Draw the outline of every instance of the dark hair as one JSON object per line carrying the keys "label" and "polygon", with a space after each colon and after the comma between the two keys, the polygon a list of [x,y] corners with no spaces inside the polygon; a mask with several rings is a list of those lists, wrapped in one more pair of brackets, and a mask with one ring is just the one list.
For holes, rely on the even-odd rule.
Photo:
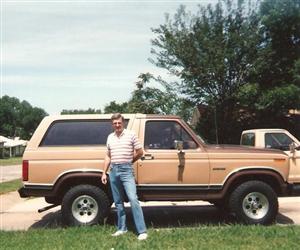
{"label": "dark hair", "polygon": [[120,114],[122,113],[114,113],[111,118],[111,121],[116,120],[121,118],[122,120],[123,121],[124,121],[124,117]]}

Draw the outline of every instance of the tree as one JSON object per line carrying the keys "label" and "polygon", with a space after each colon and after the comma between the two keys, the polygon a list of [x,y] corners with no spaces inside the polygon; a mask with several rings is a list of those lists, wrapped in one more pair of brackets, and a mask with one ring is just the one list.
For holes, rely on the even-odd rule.
{"label": "tree", "polygon": [[[169,88],[169,85],[161,79],[156,79],[152,74],[148,73],[142,73],[138,76],[138,80],[136,83],[136,89],[132,93],[129,101],[119,104],[114,101],[112,101],[109,105],[105,106],[104,111],[106,113],[113,113],[117,112],[124,113],[133,113],[156,114],[170,114],[179,115],[183,118],[189,119],[191,117],[192,107],[191,103],[186,100],[186,99],[178,97],[178,96],[174,90]],[[147,86],[151,80],[160,81],[165,88],[160,89],[153,87]]]}
{"label": "tree", "polygon": [[162,114],[171,113],[170,106],[170,101],[174,100],[172,93],[165,92],[160,89],[152,87],[148,87],[147,85],[153,77],[150,73],[143,73],[138,76],[138,80],[136,83],[136,88],[133,92],[131,97],[128,103],[128,111],[132,113],[158,114]]}
{"label": "tree", "polygon": [[146,84],[150,82],[153,77],[150,73],[141,73],[138,77],[139,80],[135,83],[136,85],[136,89],[132,93],[129,101],[124,103],[118,104],[114,101],[113,101],[108,105],[104,108],[105,113],[113,113],[117,112],[124,113],[137,113],[154,114],[161,113],[161,103],[164,96],[164,93],[160,90],[156,88],[147,87]]}
{"label": "tree", "polygon": [[290,109],[300,109],[300,91],[299,72],[300,44],[300,0],[264,0],[260,6],[259,13],[261,22],[260,29],[261,41],[258,47],[258,56],[255,65],[255,71],[252,77],[254,84],[247,84],[246,89],[242,89],[240,93],[246,94],[247,89],[251,89],[247,95],[251,95],[251,99],[243,98],[242,106],[244,110],[248,110],[248,114],[253,114],[251,120],[248,120],[248,127],[281,127],[289,129],[292,132],[298,132],[292,119],[288,119],[288,113]]}
{"label": "tree", "polygon": [[[196,15],[186,12],[185,8],[181,5],[172,21],[168,16],[166,23],[153,31],[157,36],[152,42],[153,46],[152,52],[157,58],[151,61],[158,66],[164,68],[174,75],[178,76],[180,81],[173,86],[195,104],[205,104],[209,109],[206,113],[210,116],[200,122],[199,128],[206,129],[214,127],[218,130],[219,142],[224,142],[226,136],[236,129],[236,121],[239,115],[236,94],[241,86],[247,82],[253,70],[254,61],[257,55],[256,45],[259,39],[258,32],[259,24],[257,16],[252,7],[246,12],[244,1],[238,1],[237,6],[233,6],[231,1],[218,2],[214,8],[210,5],[206,8],[199,7],[199,11]],[[215,115],[216,119],[212,119]],[[215,138],[208,138],[212,140]]]}
{"label": "tree", "polygon": [[18,121],[18,117],[17,113],[20,108],[20,103],[18,99],[13,97],[12,98],[8,96],[3,96],[0,100],[0,131],[1,135],[12,136],[16,135]]}
{"label": "tree", "polygon": [[104,113],[128,113],[128,103],[126,102],[119,104],[115,102],[117,101],[111,101],[109,104],[104,107]]}
{"label": "tree", "polygon": [[[153,30],[156,36],[152,41],[152,53],[155,58],[150,60],[157,66],[165,69],[171,74],[178,77],[177,83],[169,83],[169,87],[186,96],[188,100],[196,105],[202,104],[207,107],[198,126],[200,131],[208,131],[208,140],[223,143],[237,143],[241,132],[244,128],[259,124],[270,125],[282,118],[287,114],[288,109],[299,106],[299,89],[297,85],[291,85],[291,66],[295,65],[291,63],[279,69],[285,70],[285,74],[281,74],[280,81],[273,81],[269,84],[266,77],[271,68],[274,61],[265,59],[279,58],[280,53],[274,52],[274,48],[279,48],[285,44],[281,43],[274,47],[269,45],[271,35],[267,37],[267,31],[271,30],[268,21],[273,19],[267,15],[275,14],[272,10],[266,13],[255,4],[241,0],[233,1],[226,0],[218,2],[213,8],[210,4],[205,8],[199,6],[199,11],[195,14],[188,13],[182,5],[179,9],[173,19],[167,16],[166,23]],[[288,49],[285,60],[293,60],[300,57],[292,53],[292,49]],[[287,14],[285,19],[290,26],[290,18],[294,19]],[[294,42],[299,40],[297,32],[294,33]],[[266,119],[266,113],[275,118],[270,120]],[[280,7],[279,2],[277,5],[268,7],[275,9]],[[275,33],[269,32],[275,38]],[[293,8],[298,6],[294,3]],[[284,11],[289,10],[288,6]],[[274,1],[266,0],[270,3]]]}
{"label": "tree", "polygon": [[261,85],[272,86],[282,85],[292,82],[292,75],[290,71],[294,66],[295,62],[300,58],[300,0],[264,0],[260,6],[260,13],[262,26],[261,30],[264,41],[261,51],[262,56],[261,58],[264,62],[260,70],[261,76]]}
{"label": "tree", "polygon": [[43,109],[31,106],[27,101],[20,102],[18,98],[12,97],[7,96],[0,97],[0,134],[4,136],[13,137],[20,137],[23,139],[29,139],[38,125],[41,121],[47,114]]}
{"label": "tree", "polygon": [[295,85],[300,86],[300,60],[299,58],[296,62],[295,60],[294,66],[291,72],[293,76],[293,81],[292,81]]}

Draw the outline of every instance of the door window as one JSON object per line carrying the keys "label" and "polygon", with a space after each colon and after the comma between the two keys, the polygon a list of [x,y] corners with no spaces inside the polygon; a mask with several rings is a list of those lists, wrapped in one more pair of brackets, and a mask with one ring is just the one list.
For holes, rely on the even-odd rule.
{"label": "door window", "polygon": [[179,123],[175,121],[149,121],[146,123],[145,134],[144,149],[175,149],[175,141],[183,141],[183,149],[197,149],[197,143],[193,139]]}

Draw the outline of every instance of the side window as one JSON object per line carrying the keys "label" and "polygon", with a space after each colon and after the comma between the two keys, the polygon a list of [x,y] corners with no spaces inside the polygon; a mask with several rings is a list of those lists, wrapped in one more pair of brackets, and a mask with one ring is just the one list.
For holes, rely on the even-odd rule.
{"label": "side window", "polygon": [[255,146],[255,134],[253,133],[246,133],[242,135],[241,144],[241,145],[250,146]]}
{"label": "side window", "polygon": [[176,140],[183,141],[183,149],[196,149],[197,145],[196,143],[180,124],[174,121],[146,121],[145,135],[144,148],[147,149],[175,149],[174,141]]}
{"label": "side window", "polygon": [[289,136],[284,133],[266,133],[265,136],[265,147],[268,148],[273,148],[283,150],[289,150],[289,146],[293,141]]}
{"label": "side window", "polygon": [[[53,123],[48,129],[40,145],[41,146],[65,146],[88,145],[106,145],[107,136],[113,131],[112,126],[110,120],[75,120],[71,121],[67,120],[61,120]],[[128,122],[127,120],[124,127],[126,127]]]}

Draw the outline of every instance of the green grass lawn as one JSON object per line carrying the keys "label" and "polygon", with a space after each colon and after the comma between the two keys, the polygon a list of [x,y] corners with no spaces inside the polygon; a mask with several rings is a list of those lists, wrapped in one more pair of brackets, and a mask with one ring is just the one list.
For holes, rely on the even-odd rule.
{"label": "green grass lawn", "polygon": [[[14,180],[6,182],[0,183],[0,195],[6,193],[18,190],[22,185],[22,183],[21,179],[16,179],[18,180]],[[1,245],[0,248],[1,250]]]}
{"label": "green grass lawn", "polygon": [[273,249],[298,249],[300,241],[300,226],[252,226],[230,225],[211,226],[207,225],[199,225],[199,227],[191,228],[148,229],[149,238],[145,241],[139,242],[133,232],[129,232],[126,234],[116,238],[109,235],[116,229],[112,226],[105,226],[83,227],[60,229],[32,229],[28,231],[18,231],[10,232],[0,231],[0,249],[99,249],[153,249],[157,250],[162,249],[225,249]]}
{"label": "green grass lawn", "polygon": [[10,158],[4,159],[0,159],[0,167],[2,166],[13,165],[17,165],[22,164],[22,157],[12,157]]}

